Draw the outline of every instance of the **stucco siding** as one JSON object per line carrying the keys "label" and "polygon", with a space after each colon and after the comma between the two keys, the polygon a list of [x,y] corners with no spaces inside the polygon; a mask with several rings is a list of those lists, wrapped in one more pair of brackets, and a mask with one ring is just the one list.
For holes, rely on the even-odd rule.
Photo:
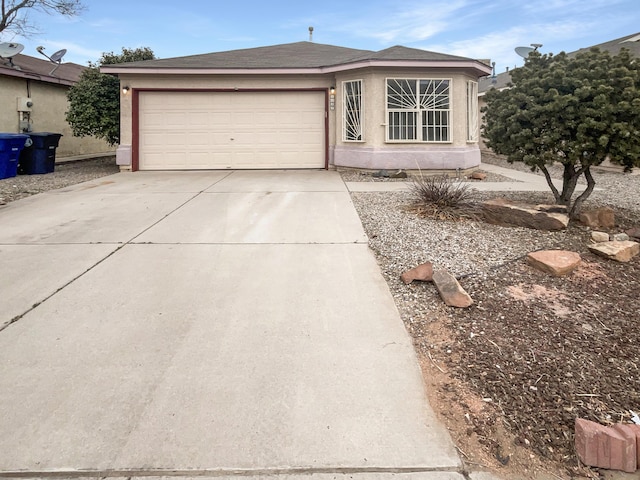
{"label": "stucco siding", "polygon": [[411,170],[452,170],[473,168],[480,164],[480,151],[477,146],[459,147],[433,146],[429,148],[407,148],[402,146],[370,147],[357,147],[342,145],[337,145],[333,152],[333,160],[336,167],[344,167],[377,170],[381,169],[394,170],[400,169]]}
{"label": "stucco siding", "polygon": [[74,137],[70,127],[65,118],[66,111],[68,110],[67,87],[19,78],[0,76],[0,131],[15,133],[20,132],[19,115],[17,108],[17,98],[22,97],[30,97],[33,103],[30,116],[32,132],[48,132],[61,133],[63,136],[56,151],[56,157],[59,161],[65,157],[101,154],[115,151],[115,147],[110,147],[107,143],[94,137]]}
{"label": "stucco siding", "polygon": [[[335,148],[332,153],[332,163],[337,166],[371,169],[466,169],[480,165],[480,156],[478,143],[467,141],[467,82],[478,80],[474,77],[452,71],[379,69],[374,71],[349,72],[336,78],[338,87],[335,118],[337,127]],[[387,142],[386,93],[386,82],[387,78],[434,79],[451,79],[450,99],[451,103],[451,138],[449,142],[435,143],[413,142]],[[343,104],[342,81],[362,80],[364,95],[364,134],[362,142],[343,142],[342,137],[343,120],[342,116]]]}

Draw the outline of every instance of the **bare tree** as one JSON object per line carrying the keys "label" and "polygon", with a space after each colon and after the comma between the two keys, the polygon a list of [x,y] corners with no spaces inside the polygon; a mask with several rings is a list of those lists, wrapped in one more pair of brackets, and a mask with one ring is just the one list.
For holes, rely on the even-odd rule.
{"label": "bare tree", "polygon": [[34,27],[29,20],[29,14],[33,9],[52,14],[56,13],[67,16],[74,16],[80,13],[85,7],[81,0],[0,0],[0,34],[5,31],[24,36],[28,36],[36,31]]}

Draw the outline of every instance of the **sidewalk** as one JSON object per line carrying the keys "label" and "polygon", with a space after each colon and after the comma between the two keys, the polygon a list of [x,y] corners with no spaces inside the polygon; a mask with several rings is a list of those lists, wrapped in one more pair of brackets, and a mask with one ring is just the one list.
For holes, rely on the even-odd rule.
{"label": "sidewalk", "polygon": [[[544,176],[531,173],[523,172],[490,164],[483,164],[479,167],[485,171],[497,174],[512,179],[512,182],[494,182],[468,181],[465,179],[462,183],[468,184],[472,189],[479,191],[490,191],[501,192],[510,191],[514,192],[518,191],[527,192],[551,192]],[[365,182],[345,182],[350,192],[374,192],[397,191],[406,191],[410,189],[411,182],[392,181],[386,182]],[[554,184],[560,189],[562,185],[561,180],[554,180]],[[576,193],[582,191],[585,187],[577,186]]]}

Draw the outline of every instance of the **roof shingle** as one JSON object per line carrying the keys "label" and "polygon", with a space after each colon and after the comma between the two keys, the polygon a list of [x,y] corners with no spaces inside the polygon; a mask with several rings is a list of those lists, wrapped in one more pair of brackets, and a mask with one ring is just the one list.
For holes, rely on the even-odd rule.
{"label": "roof shingle", "polygon": [[181,57],[117,64],[118,68],[127,68],[136,69],[140,68],[195,69],[262,69],[319,68],[335,66],[365,61],[468,61],[472,59],[399,46],[395,46],[378,52],[367,50],[354,49],[305,41],[286,44],[228,51]]}
{"label": "roof shingle", "polygon": [[51,73],[55,65],[49,61],[21,54],[17,54],[12,59],[13,63],[17,68],[10,67],[9,61],[4,59],[0,60],[0,75],[29,78],[49,83],[69,85],[75,84],[79,79],[82,72],[86,67],[73,63],[61,63],[52,75]]}

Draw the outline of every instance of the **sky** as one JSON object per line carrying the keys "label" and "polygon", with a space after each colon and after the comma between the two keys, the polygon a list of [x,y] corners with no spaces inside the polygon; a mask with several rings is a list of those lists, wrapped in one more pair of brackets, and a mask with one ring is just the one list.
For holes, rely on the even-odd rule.
{"label": "sky", "polygon": [[68,51],[62,61],[83,64],[97,61],[103,52],[121,52],[122,48],[150,47],[159,59],[303,41],[309,41],[309,25],[314,27],[313,42],[376,51],[397,45],[468,57],[496,61],[496,73],[524,64],[513,48],[539,43],[543,53],[568,52],[640,32],[640,3],[636,0],[497,0],[491,1],[469,0],[362,0],[358,1],[260,0],[198,0],[178,1],[148,0],[84,0],[85,10],[78,16],[71,18],[31,11],[29,19],[39,30],[26,38],[5,32],[0,35],[1,42],[18,42],[26,45],[23,54],[39,57],[36,46],[42,45],[49,56],[62,48]]}

